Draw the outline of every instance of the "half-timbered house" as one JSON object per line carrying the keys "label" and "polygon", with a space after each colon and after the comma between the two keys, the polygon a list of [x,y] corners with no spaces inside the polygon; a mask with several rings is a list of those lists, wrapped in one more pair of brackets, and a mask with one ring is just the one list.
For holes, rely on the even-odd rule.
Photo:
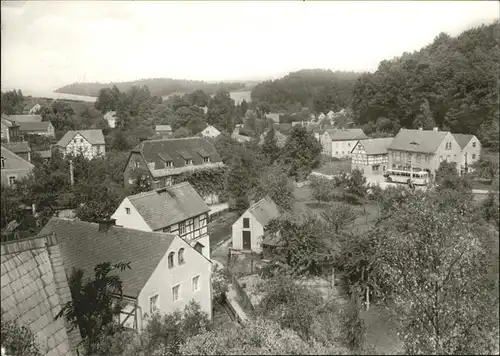
{"label": "half-timbered house", "polygon": [[351,163],[351,169],[359,169],[363,171],[365,176],[384,174],[388,166],[388,159],[387,148],[391,143],[393,139],[392,137],[388,138],[377,138],[360,140],[355,144],[350,153],[352,158]]}

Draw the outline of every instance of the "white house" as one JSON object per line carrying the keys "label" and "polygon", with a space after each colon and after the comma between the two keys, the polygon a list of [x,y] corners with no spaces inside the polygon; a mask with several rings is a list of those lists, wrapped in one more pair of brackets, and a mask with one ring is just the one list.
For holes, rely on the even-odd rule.
{"label": "white house", "polygon": [[31,115],[35,115],[39,113],[41,109],[42,108],[40,104],[36,103],[29,111],[30,116]]}
{"label": "white house", "polygon": [[459,162],[459,165],[461,173],[465,173],[473,171],[472,170],[471,166],[480,159],[481,151],[481,144],[475,135],[459,134],[453,134],[461,150]]}
{"label": "white house", "polygon": [[210,209],[188,181],[178,184],[126,197],[110,218],[117,220],[115,224],[136,230],[174,233],[189,243],[197,251],[203,254],[206,258],[210,259],[210,244],[208,230],[208,214]]}
{"label": "white house", "polygon": [[320,141],[323,147],[323,154],[324,154],[330,157],[343,158],[349,157],[354,145],[360,140],[368,139],[367,138],[362,129],[330,129],[325,131],[321,137]]}
{"label": "white house", "polygon": [[351,150],[352,159],[351,164],[351,169],[359,169],[363,171],[365,176],[377,175],[381,175],[388,169],[388,155],[387,148],[392,143],[393,137],[387,138],[375,138],[358,141]]}
{"label": "white house", "polygon": [[201,132],[201,136],[204,137],[216,138],[217,137],[221,134],[221,132],[211,125],[209,125]]}
{"label": "white house", "polygon": [[110,128],[115,128],[117,119],[116,112],[117,111],[108,111],[104,116],[104,120],[106,120]]}
{"label": "white house", "polygon": [[252,205],[241,215],[239,219],[234,222],[232,226],[232,246],[234,249],[257,252],[258,253],[262,252],[262,242],[264,235],[266,225],[272,220],[279,217],[279,211],[277,206],[270,198],[266,197]]}
{"label": "white house", "polygon": [[83,154],[88,160],[100,156],[105,156],[105,142],[102,130],[90,130],[68,131],[56,145],[60,152],[65,156],[71,154],[76,155]]}
{"label": "white house", "polygon": [[123,326],[140,331],[147,325],[148,318],[153,312],[168,313],[183,309],[192,300],[196,301],[207,314],[212,318],[212,300],[211,283],[212,263],[176,234],[159,232],[147,232],[116,226],[113,220],[96,223],[63,219],[53,217],[38,235],[55,235],[60,247],[60,258],[64,265],[66,273],[69,276],[73,268],[83,270],[85,277],[92,276],[94,267],[101,263],[130,263],[130,269],[118,272],[123,284],[123,295],[125,306],[120,316],[120,321]]}

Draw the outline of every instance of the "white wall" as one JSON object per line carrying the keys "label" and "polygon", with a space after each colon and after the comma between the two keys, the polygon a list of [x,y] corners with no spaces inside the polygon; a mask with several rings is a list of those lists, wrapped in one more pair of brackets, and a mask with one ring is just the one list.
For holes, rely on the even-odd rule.
{"label": "white wall", "polygon": [[[252,251],[259,253],[262,251],[261,243],[264,233],[264,228],[255,218],[252,214],[247,211],[232,225],[232,248],[243,250],[243,242],[242,231],[250,231],[251,235],[251,247]],[[249,229],[243,229],[243,218],[249,218],[250,222]]]}
{"label": "white wall", "polygon": [[[128,198],[125,198],[116,210],[111,217],[111,219],[116,219],[116,225],[121,226],[132,229],[149,232],[153,231],[144,220],[142,217],[129,200]],[[126,214],[126,208],[130,208],[130,214]]]}
{"label": "white wall", "polygon": [[[463,150],[461,154],[461,160],[460,162],[462,167],[465,167],[465,155],[467,155],[467,164],[470,171],[470,166],[479,160],[479,159],[481,155],[481,144],[478,139],[474,135],[473,137],[469,142],[465,148]],[[474,142],[476,147],[474,147],[473,148]],[[472,157],[474,156],[475,158]]]}
{"label": "white wall", "polygon": [[[170,313],[178,309],[183,310],[185,305],[193,299],[200,304],[201,308],[212,318],[212,303],[211,280],[212,264],[188,245],[185,241],[176,236],[169,249],[158,265],[139,295],[138,302],[143,314],[144,328],[148,320],[144,320],[145,314],[150,314],[150,297],[159,294],[159,311],[165,313]],[[177,253],[180,248],[184,248],[184,264],[178,265]],[[178,284],[180,285],[179,296],[179,300],[174,302],[172,288]],[[199,275],[199,291],[193,291],[192,286],[192,278]],[[169,269],[168,266],[168,254],[173,251],[175,253],[174,260],[174,267]]]}
{"label": "white wall", "polygon": [[331,146],[331,156],[334,157],[341,158],[350,156],[350,152],[354,147],[359,140],[350,140],[346,141],[332,141]]}

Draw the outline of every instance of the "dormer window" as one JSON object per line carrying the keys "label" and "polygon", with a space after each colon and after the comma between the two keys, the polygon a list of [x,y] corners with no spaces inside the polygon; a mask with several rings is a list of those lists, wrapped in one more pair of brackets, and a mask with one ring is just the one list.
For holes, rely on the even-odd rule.
{"label": "dormer window", "polygon": [[186,166],[193,165],[193,160],[191,159],[187,159],[186,158],[185,163]]}
{"label": "dormer window", "polygon": [[204,157],[203,159],[203,163],[208,164],[206,163],[210,163],[210,157]]}
{"label": "dormer window", "polygon": [[165,168],[169,168],[173,167],[173,165],[172,161],[166,161],[165,164]]}
{"label": "dormer window", "polygon": [[476,142],[473,142],[472,144],[472,148],[473,146],[475,149],[476,145]]}

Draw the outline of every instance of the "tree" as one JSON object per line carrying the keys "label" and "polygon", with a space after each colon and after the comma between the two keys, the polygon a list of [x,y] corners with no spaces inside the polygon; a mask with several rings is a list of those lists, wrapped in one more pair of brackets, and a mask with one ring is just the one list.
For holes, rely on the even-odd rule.
{"label": "tree", "polygon": [[283,149],[281,159],[288,168],[288,175],[295,178],[297,180],[305,180],[313,170],[319,166],[321,162],[322,145],[314,138],[314,136],[303,127],[296,126],[293,127],[290,135],[287,140]]}
{"label": "tree", "polygon": [[56,316],[56,320],[62,317],[73,327],[78,327],[80,331],[86,351],[90,355],[94,354],[101,339],[106,336],[113,333],[114,329],[115,317],[119,315],[122,307],[121,303],[122,293],[122,282],[119,276],[112,273],[123,271],[130,268],[130,263],[118,263],[113,265],[107,262],[97,265],[94,269],[94,274],[93,279],[84,280],[84,271],[74,269],[69,279],[69,283],[72,299],[65,304]]}
{"label": "tree", "polygon": [[436,182],[438,185],[438,189],[451,189],[458,190],[471,191],[472,187],[467,177],[463,176],[461,178],[458,174],[456,162],[452,162],[442,161],[436,173]]}
{"label": "tree", "polygon": [[42,353],[36,341],[35,334],[28,328],[24,326],[19,326],[16,321],[8,321],[4,320],[4,312],[2,309],[1,314],[1,323],[0,342],[2,349],[2,356],[4,355],[15,356],[22,356],[26,355],[37,356],[42,356]]}
{"label": "tree", "polygon": [[357,215],[355,210],[349,206],[337,204],[338,205],[332,205],[325,209],[321,214],[322,217],[335,233],[336,235],[347,226],[355,220]]}
{"label": "tree", "polygon": [[268,196],[276,203],[278,207],[285,211],[289,211],[292,209],[293,201],[293,191],[294,189],[293,184],[288,177],[284,168],[276,165],[275,165],[266,169],[260,179],[254,194],[254,200],[257,201],[267,196]]}
{"label": "tree", "polygon": [[416,192],[410,195],[395,213],[378,226],[375,232],[376,247],[380,281],[390,288],[383,291],[392,302],[392,308],[400,320],[401,332],[408,353],[452,354],[461,353],[492,353],[499,343],[495,340],[498,333],[498,286],[497,282],[498,260],[491,266],[492,256],[491,241],[498,240],[475,214],[469,197],[458,192],[449,190],[441,192]]}
{"label": "tree", "polygon": [[341,328],[343,335],[343,342],[352,352],[359,352],[363,347],[366,330],[363,320],[360,315],[360,313],[362,308],[361,299],[358,292],[351,294],[351,298],[346,309],[343,310],[341,314]]}
{"label": "tree", "polygon": [[357,203],[361,199],[365,198],[367,190],[366,182],[366,178],[364,175],[362,170],[358,169],[353,169],[346,179],[344,184],[346,188],[345,197],[349,202],[353,203]]}
{"label": "tree", "polygon": [[266,158],[270,165],[276,161],[280,154],[280,150],[277,144],[277,140],[276,138],[274,126],[272,126],[265,135],[263,144],[261,149],[263,154]]}
{"label": "tree", "polygon": [[208,104],[207,119],[208,124],[212,125],[222,131],[231,132],[233,131],[233,122],[235,118],[235,104],[233,99],[231,99],[229,92],[223,91],[218,91],[210,100]]}
{"label": "tree", "polygon": [[189,137],[189,131],[184,127],[180,127],[180,128],[176,130],[173,134],[174,137],[176,138],[180,138]]}
{"label": "tree", "polygon": [[336,181],[316,176],[312,174],[309,179],[310,182],[309,187],[311,191],[312,197],[319,202],[324,202],[334,200],[336,196],[335,197]]}
{"label": "tree", "polygon": [[22,114],[24,106],[24,97],[21,90],[13,90],[1,93],[1,113],[4,114],[11,115]]}

